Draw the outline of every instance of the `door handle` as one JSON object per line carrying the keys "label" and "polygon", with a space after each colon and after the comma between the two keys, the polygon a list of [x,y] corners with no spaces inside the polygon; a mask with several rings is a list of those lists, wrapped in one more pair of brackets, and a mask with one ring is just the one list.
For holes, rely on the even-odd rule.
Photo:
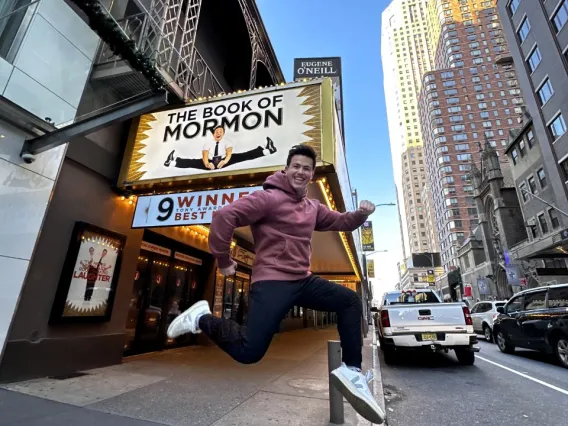
{"label": "door handle", "polygon": [[419,315],[431,315],[431,310],[427,309],[423,309],[419,310]]}

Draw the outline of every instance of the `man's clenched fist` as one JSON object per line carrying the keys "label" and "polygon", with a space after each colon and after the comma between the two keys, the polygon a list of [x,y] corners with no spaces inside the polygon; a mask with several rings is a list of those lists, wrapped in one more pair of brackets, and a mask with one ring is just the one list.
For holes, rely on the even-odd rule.
{"label": "man's clenched fist", "polygon": [[364,200],[360,202],[359,211],[360,211],[368,216],[372,214],[375,210],[375,205],[369,201],[365,200]]}
{"label": "man's clenched fist", "polygon": [[227,276],[231,276],[235,275],[237,266],[237,263],[233,261],[232,260],[232,265],[226,268],[220,268],[219,270],[222,275]]}

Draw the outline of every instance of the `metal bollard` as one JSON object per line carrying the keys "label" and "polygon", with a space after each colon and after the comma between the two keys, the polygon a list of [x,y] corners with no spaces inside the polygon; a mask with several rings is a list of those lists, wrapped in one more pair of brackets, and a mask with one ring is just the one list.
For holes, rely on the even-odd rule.
{"label": "metal bollard", "polygon": [[[344,413],[343,396],[340,391],[333,386],[330,379],[329,384],[329,394],[330,416],[330,423],[335,424],[344,424]],[[339,341],[328,341],[328,368],[330,375],[332,371],[341,366],[342,353],[341,346]]]}

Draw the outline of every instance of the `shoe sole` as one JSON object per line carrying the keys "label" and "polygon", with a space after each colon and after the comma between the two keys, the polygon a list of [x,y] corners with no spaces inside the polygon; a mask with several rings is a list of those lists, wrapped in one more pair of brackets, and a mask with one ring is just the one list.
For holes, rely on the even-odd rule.
{"label": "shoe sole", "polygon": [[367,420],[373,423],[382,424],[385,417],[384,413],[377,413],[376,408],[371,405],[368,401],[358,396],[358,391],[350,381],[343,382],[342,378],[332,373],[330,377],[333,386],[337,388],[357,412]]}
{"label": "shoe sole", "polygon": [[180,336],[175,336],[175,337],[170,335],[170,330],[174,329],[183,319],[184,318],[192,313],[198,308],[204,305],[208,305],[209,304],[205,301],[201,301],[196,303],[191,307],[187,310],[175,318],[168,328],[167,334],[169,338],[176,338]]}

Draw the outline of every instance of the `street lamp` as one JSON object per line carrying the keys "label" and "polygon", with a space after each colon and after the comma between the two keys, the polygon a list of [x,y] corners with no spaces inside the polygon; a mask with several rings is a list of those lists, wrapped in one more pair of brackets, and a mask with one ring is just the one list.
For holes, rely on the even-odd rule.
{"label": "street lamp", "polygon": [[396,206],[396,204],[391,202],[392,203],[383,203],[375,204],[374,203],[375,207],[384,206]]}
{"label": "street lamp", "polygon": [[364,255],[367,256],[377,253],[381,253],[388,252],[388,250],[375,250],[377,251],[368,252],[370,253],[365,252]]}

